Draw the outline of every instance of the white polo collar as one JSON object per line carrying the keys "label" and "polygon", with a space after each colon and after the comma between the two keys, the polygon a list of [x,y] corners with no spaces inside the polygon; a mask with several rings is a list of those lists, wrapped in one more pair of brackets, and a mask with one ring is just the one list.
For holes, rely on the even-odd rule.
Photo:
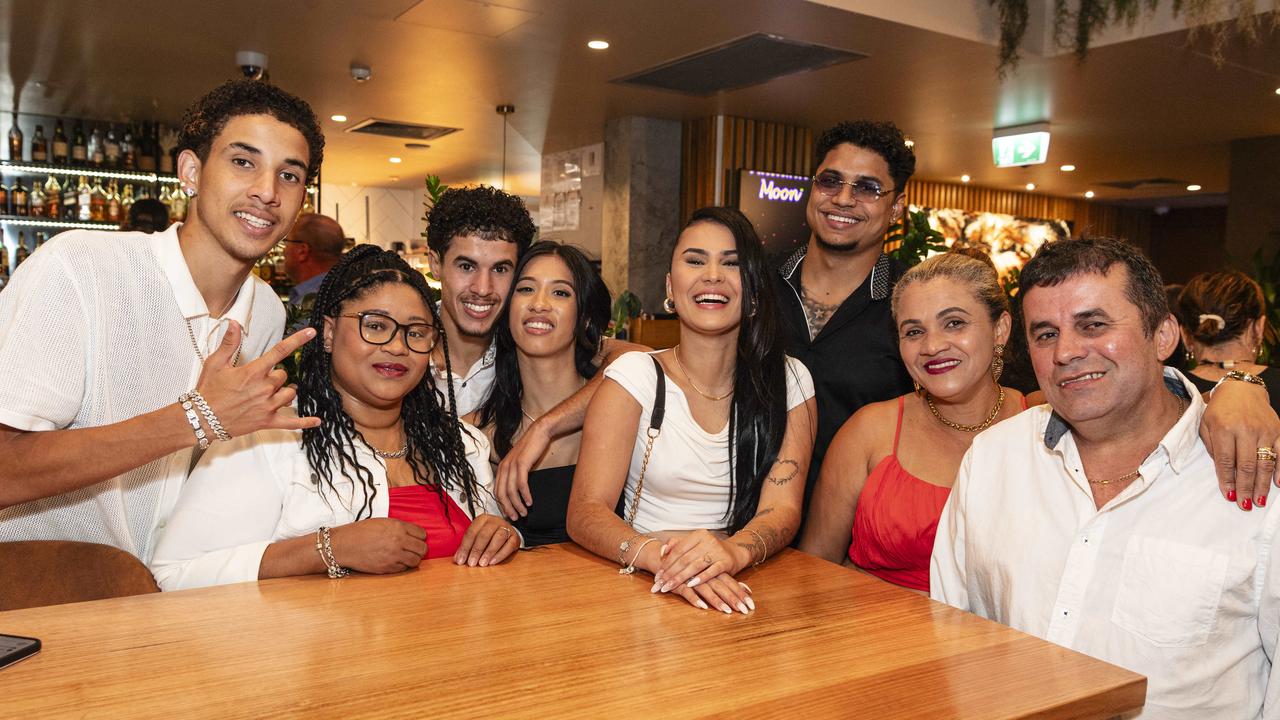
{"label": "white polo collar", "polygon": [[[165,274],[173,290],[175,299],[184,317],[189,320],[210,316],[210,312],[202,295],[195,284],[178,242],[178,229],[182,223],[175,223],[163,232],[154,233],[149,236],[152,251],[159,265]],[[231,307],[222,319],[235,319],[247,333],[250,326],[255,290],[255,279],[251,272],[244,280]]]}

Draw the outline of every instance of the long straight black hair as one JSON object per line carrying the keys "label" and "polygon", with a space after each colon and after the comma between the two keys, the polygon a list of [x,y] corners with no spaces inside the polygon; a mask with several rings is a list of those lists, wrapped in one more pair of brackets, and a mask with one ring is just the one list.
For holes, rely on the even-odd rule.
{"label": "long straight black hair", "polygon": [[[336,492],[333,480],[335,473],[363,488],[364,497],[356,518],[370,517],[376,492],[371,472],[360,464],[355,454],[355,439],[367,443],[342,406],[341,398],[332,384],[332,355],[323,349],[324,319],[340,316],[343,304],[390,282],[408,285],[422,297],[442,347],[450,380],[447,338],[424,277],[393,252],[365,243],[349,251],[327,274],[320,287],[309,322],[319,338],[303,346],[299,370],[298,399],[300,415],[320,417],[321,426],[303,430],[303,443],[315,484],[323,483]],[[462,494],[473,517],[478,503],[476,480],[466,457],[450,382],[450,396],[447,404],[428,373],[403,399],[401,409],[408,451],[406,458],[416,482],[435,491],[447,508],[444,493],[452,489]]]}
{"label": "long straight black hair", "polygon": [[750,220],[737,209],[721,207],[707,207],[695,211],[682,231],[698,223],[709,222],[725,228],[733,236],[738,256],[741,287],[741,316],[734,374],[734,392],[729,421],[730,500],[725,518],[728,532],[737,532],[755,516],[764,480],[778,457],[787,423],[786,361],[777,302],[762,244]]}
{"label": "long straight black hair", "polygon": [[[531,246],[520,259],[515,270],[511,295],[530,262],[538,257],[553,256],[560,258],[569,269],[573,283],[576,307],[574,365],[577,372],[583,379],[592,377],[597,370],[595,362],[610,315],[610,296],[606,286],[584,253],[577,248],[550,241],[539,241]],[[504,456],[510,451],[513,438],[521,423],[523,388],[519,372],[517,347],[510,330],[510,312],[512,303],[509,298],[495,327],[496,356],[495,363],[495,382],[489,397],[480,409],[478,418],[480,427],[494,426],[494,447],[499,456]]]}

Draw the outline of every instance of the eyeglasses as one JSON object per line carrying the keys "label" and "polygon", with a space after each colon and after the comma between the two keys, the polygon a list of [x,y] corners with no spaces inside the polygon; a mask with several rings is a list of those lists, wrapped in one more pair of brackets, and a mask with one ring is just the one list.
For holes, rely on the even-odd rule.
{"label": "eyeglasses", "polygon": [[410,351],[421,354],[431,353],[437,343],[438,335],[436,328],[428,323],[401,324],[384,314],[366,311],[354,314],[344,314],[339,317],[358,318],[361,338],[367,343],[380,346],[390,344],[399,332],[403,331],[406,345]]}
{"label": "eyeglasses", "polygon": [[845,181],[836,175],[824,173],[812,178],[815,187],[818,191],[827,196],[837,196],[841,191],[843,186],[849,186],[855,199],[860,202],[869,203],[875,202],[893,191],[882,189],[877,182],[864,179],[852,181]]}

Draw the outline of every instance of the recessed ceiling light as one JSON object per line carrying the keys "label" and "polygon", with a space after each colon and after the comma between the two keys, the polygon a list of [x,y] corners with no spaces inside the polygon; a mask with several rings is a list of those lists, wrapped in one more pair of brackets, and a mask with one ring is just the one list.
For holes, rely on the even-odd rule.
{"label": "recessed ceiling light", "polygon": [[1280,88],[1276,88],[1275,93],[1279,95],[1280,95]]}
{"label": "recessed ceiling light", "polygon": [[913,148],[915,144],[913,140],[909,138],[905,138],[904,141],[905,146],[909,148]]}
{"label": "recessed ceiling light", "polygon": [[611,46],[606,40],[590,40],[587,45],[590,49],[597,50],[604,50],[609,48]]}
{"label": "recessed ceiling light", "polygon": [[393,157],[389,157],[389,162],[394,163],[392,164],[397,164],[402,162],[402,159],[400,157],[392,156]]}
{"label": "recessed ceiling light", "polygon": [[1025,187],[1027,188],[1025,189],[1029,191],[1033,191],[1036,189],[1036,185],[1033,183],[1027,183]]}
{"label": "recessed ceiling light", "polygon": [[342,114],[335,114],[330,117],[331,121],[342,123],[348,120],[347,116]]}
{"label": "recessed ceiling light", "polygon": [[1194,192],[1198,191],[1202,189],[1201,185],[1197,184],[1191,184],[1186,186],[1187,191]]}
{"label": "recessed ceiling light", "polygon": [[971,178],[969,174],[965,174],[961,176],[961,182],[966,183],[970,182]]}
{"label": "recessed ceiling light", "polygon": [[1064,172],[1072,172],[1077,168],[1071,164],[1065,164],[1060,166],[1060,170]]}
{"label": "recessed ceiling light", "polygon": [[1085,198],[1093,198],[1095,195],[1094,191],[1090,190],[1084,193]]}

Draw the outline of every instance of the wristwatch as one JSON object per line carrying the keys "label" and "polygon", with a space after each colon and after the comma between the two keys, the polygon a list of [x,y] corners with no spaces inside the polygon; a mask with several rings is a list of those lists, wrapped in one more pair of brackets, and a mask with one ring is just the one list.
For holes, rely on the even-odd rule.
{"label": "wristwatch", "polygon": [[1259,386],[1265,390],[1268,387],[1263,379],[1255,375],[1239,370],[1229,370],[1219,382],[1227,380],[1235,380],[1245,382]]}

